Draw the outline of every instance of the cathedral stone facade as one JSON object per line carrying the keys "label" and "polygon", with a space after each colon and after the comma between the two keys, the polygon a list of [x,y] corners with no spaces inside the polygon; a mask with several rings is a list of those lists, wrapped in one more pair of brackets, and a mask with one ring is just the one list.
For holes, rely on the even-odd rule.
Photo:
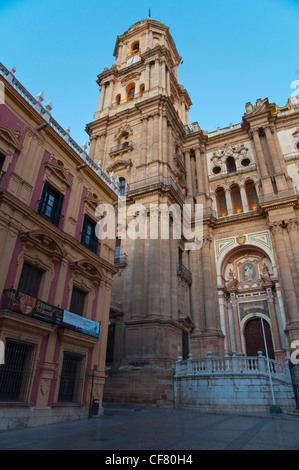
{"label": "cathedral stone facade", "polygon": [[126,203],[127,227],[144,209],[147,220],[152,214],[150,208],[157,207],[156,218],[161,221],[161,207],[190,208],[191,222],[194,230],[197,207],[203,207],[202,237],[199,249],[186,249],[186,236],[174,237],[175,215],[169,217],[169,238],[151,237],[148,223],[146,233],[133,239],[122,232],[117,238],[115,263],[118,269],[113,282],[107,357],[105,397],[107,402],[150,404],[170,407],[173,402],[173,364],[179,356],[185,359],[191,354],[193,358],[205,357],[208,351],[214,356],[258,356],[258,351],[265,351],[260,318],[265,326],[269,357],[283,362],[290,354],[293,340],[299,339],[299,250],[298,223],[299,147],[299,99],[293,96],[282,108],[264,98],[247,104],[241,123],[211,132],[204,132],[197,123],[188,123],[188,112],[192,103],[187,91],[179,82],[178,70],[181,59],[167,26],[150,18],[136,23],[117,39],[114,51],[115,63],[98,75],[100,97],[94,119],[86,128],[90,138],[90,157],[117,181]]}

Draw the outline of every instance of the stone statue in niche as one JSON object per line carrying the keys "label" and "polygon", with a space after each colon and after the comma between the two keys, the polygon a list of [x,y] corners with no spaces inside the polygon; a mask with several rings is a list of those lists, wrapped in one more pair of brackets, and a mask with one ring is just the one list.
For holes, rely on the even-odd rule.
{"label": "stone statue in niche", "polygon": [[243,272],[242,272],[244,280],[250,282],[254,280],[255,278],[255,270],[252,264],[246,264],[243,268]]}

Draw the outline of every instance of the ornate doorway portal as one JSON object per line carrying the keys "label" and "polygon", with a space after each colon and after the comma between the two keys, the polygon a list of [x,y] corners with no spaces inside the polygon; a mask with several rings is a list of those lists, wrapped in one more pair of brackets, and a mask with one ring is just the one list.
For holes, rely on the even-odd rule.
{"label": "ornate doorway portal", "polygon": [[[244,330],[245,343],[246,347],[246,352],[247,356],[258,356],[258,351],[262,351],[264,356],[266,355],[265,346],[262,328],[261,317],[257,317],[249,320],[246,324]],[[264,328],[269,358],[275,359],[273,344],[271,334],[270,328],[268,322],[263,321]]]}

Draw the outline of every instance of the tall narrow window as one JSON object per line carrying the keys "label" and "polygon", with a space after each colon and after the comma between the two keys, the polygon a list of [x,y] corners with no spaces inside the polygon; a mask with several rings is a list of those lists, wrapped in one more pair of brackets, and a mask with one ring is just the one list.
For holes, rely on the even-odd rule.
{"label": "tall narrow window", "polygon": [[119,177],[119,183],[120,195],[123,196],[125,195],[125,191],[126,183],[125,178],[121,177],[120,179]]}
{"label": "tall narrow window", "polygon": [[117,264],[120,262],[120,258],[121,244],[121,240],[120,238],[116,238],[115,252],[114,263]]}
{"label": "tall narrow window", "polygon": [[4,156],[6,155],[4,155],[0,153],[0,171],[1,173],[4,163],[6,157]]}
{"label": "tall narrow window", "polygon": [[133,43],[131,47],[131,54],[137,54],[139,51],[139,41],[137,41]]}
{"label": "tall narrow window", "polygon": [[86,293],[79,289],[75,287],[73,287],[71,300],[70,307],[70,311],[78,315],[83,316],[84,310],[84,305],[85,301]]}
{"label": "tall narrow window", "polygon": [[61,218],[61,214],[64,197],[64,195],[49,185],[48,181],[45,181],[41,199],[39,202],[38,213],[51,222],[55,225],[58,226]]}
{"label": "tall narrow window", "polygon": [[239,186],[237,185],[233,185],[232,184],[230,194],[231,192],[231,199],[232,203],[233,213],[239,213],[243,211],[241,196]]}
{"label": "tall narrow window", "polygon": [[5,174],[6,173],[2,170],[3,168],[3,167],[5,160],[6,157],[2,154],[0,152],[0,187],[1,187]]}
{"label": "tall narrow window", "polygon": [[87,214],[84,214],[84,218],[82,231],[81,236],[81,243],[95,253],[97,253],[98,249],[98,239],[96,233],[96,222],[91,219]]}
{"label": "tall narrow window", "polygon": [[257,209],[258,205],[258,199],[254,182],[252,181],[247,181],[245,185],[245,189],[247,198],[248,206],[249,210],[253,210]]}
{"label": "tall narrow window", "polygon": [[37,298],[38,296],[40,286],[43,273],[41,270],[25,262],[24,262],[17,290],[22,293],[32,297]]}
{"label": "tall narrow window", "polygon": [[128,84],[127,91],[127,100],[133,99],[135,95],[135,84],[130,84],[129,86]]}
{"label": "tall narrow window", "polygon": [[141,84],[139,90],[139,96],[143,96],[144,91],[145,89],[145,85],[143,84]]}
{"label": "tall narrow window", "polygon": [[220,188],[216,190],[216,197],[217,211],[218,217],[220,217],[228,215],[226,200],[225,192],[223,188]]}
{"label": "tall narrow window", "polygon": [[228,157],[226,161],[227,172],[230,173],[236,172],[236,166],[235,161],[233,157]]}
{"label": "tall narrow window", "polygon": [[65,351],[63,361],[61,374],[60,381],[60,385],[58,399],[59,402],[77,402],[77,403],[81,401],[82,392],[84,380],[84,362],[85,356],[76,353]]}
{"label": "tall narrow window", "polygon": [[116,97],[115,105],[118,106],[120,104],[121,100],[121,96],[119,93]]}
{"label": "tall narrow window", "polygon": [[5,364],[1,365],[0,370],[0,401],[12,401],[25,402],[29,401],[29,394],[33,375],[36,350],[36,345],[31,343],[20,341],[16,339],[7,338],[5,346]]}

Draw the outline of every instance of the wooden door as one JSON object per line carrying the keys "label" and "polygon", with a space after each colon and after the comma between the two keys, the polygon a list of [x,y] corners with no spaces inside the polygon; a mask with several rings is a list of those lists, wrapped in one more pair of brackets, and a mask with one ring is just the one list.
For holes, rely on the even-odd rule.
{"label": "wooden door", "polygon": [[[246,352],[247,356],[258,356],[258,351],[262,351],[264,356],[266,356],[265,346],[262,329],[261,318],[255,318],[248,321],[245,327],[244,335],[245,335]],[[267,321],[263,321],[268,352],[269,358],[275,359],[270,327]]]}

